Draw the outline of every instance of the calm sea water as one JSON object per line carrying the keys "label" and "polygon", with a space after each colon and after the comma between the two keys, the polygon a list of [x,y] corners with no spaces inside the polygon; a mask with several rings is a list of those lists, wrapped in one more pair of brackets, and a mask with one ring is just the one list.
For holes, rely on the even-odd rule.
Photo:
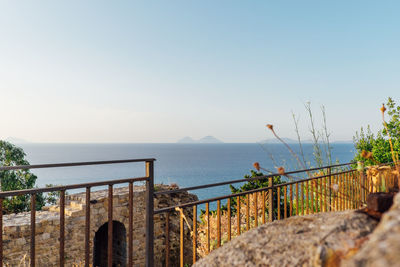
{"label": "calm sea water", "polygon": [[[106,160],[156,157],[155,168],[155,182],[167,184],[175,183],[182,187],[204,184],[243,178],[244,175],[249,174],[253,163],[257,161],[264,167],[273,170],[274,165],[269,155],[273,154],[279,165],[284,165],[287,171],[297,168],[292,157],[282,144],[270,144],[262,146],[258,144],[22,144],[21,146],[27,154],[28,161],[32,164]],[[37,183],[40,187],[46,184],[71,184],[140,176],[145,174],[144,163],[125,164],[44,169],[33,170],[38,177]],[[354,153],[354,148],[352,144],[333,144],[333,158],[343,163],[352,160]],[[193,192],[201,198],[205,198],[230,193],[229,186],[222,186]],[[304,144],[304,150],[307,158],[312,158],[312,148],[311,144]]]}

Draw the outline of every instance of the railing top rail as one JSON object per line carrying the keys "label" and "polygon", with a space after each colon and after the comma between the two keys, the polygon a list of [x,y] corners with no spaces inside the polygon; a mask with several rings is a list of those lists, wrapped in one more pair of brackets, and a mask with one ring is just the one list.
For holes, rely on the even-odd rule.
{"label": "railing top rail", "polygon": [[[321,175],[323,176],[318,176],[301,180],[290,182],[274,185],[270,187],[266,187],[249,190],[242,192],[226,195],[206,199],[182,204],[164,208],[159,209],[154,211],[154,214],[157,214],[172,211],[176,209],[177,208],[182,208],[189,207],[219,200],[245,195],[252,193],[263,191],[270,189],[276,188],[298,183],[319,179],[330,176],[330,175]],[[335,175],[348,173],[356,171],[357,170],[351,169],[353,170],[349,170],[336,173],[332,174],[331,175]]]}
{"label": "railing top rail", "polygon": [[[194,190],[225,185],[230,184],[250,181],[264,179],[271,177],[280,176],[282,176],[282,174],[277,173],[263,176],[258,176],[256,177],[239,179],[216,183],[202,185],[182,188],[172,190],[162,191],[155,192],[155,195],[166,194],[178,193],[178,192]],[[357,164],[353,162],[349,162],[351,163],[346,163],[333,165],[307,169],[285,172],[284,175],[289,175],[293,174],[319,170],[338,167],[351,165],[352,164]]]}
{"label": "railing top rail", "polygon": [[74,189],[95,187],[108,185],[112,185],[124,183],[137,182],[142,181],[146,181],[150,178],[148,177],[137,177],[133,178],[128,178],[113,180],[109,180],[105,181],[95,182],[76,184],[62,186],[58,186],[41,188],[37,188],[27,189],[21,190],[7,191],[0,192],[0,198],[8,197],[13,196],[29,194],[33,194],[49,192],[69,190]]}
{"label": "railing top rail", "polygon": [[0,171],[7,170],[12,170],[31,169],[48,168],[65,167],[82,166],[95,165],[116,164],[126,163],[141,162],[152,162],[157,160],[154,158],[145,158],[143,159],[130,159],[118,160],[98,161],[80,162],[64,163],[44,164],[28,165],[6,166],[0,166]]}

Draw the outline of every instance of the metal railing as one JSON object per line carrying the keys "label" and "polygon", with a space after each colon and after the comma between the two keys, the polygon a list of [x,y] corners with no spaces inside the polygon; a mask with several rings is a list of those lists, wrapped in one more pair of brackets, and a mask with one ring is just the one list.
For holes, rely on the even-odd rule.
{"label": "metal railing", "polygon": [[66,190],[75,189],[85,189],[85,238],[84,242],[85,246],[85,267],[89,267],[90,261],[90,196],[92,187],[108,186],[108,223],[107,266],[111,267],[113,260],[113,200],[113,186],[119,184],[128,184],[129,190],[129,195],[128,214],[129,218],[128,241],[128,266],[133,266],[133,198],[133,184],[142,181],[146,182],[145,209],[145,245],[146,253],[145,258],[146,266],[153,266],[154,254],[153,248],[154,238],[154,225],[153,221],[154,201],[154,163],[155,159],[151,158],[134,159],[103,161],[68,163],[18,166],[6,166],[0,167],[0,171],[65,167],[112,164],[143,162],[145,163],[146,173],[145,177],[139,177],[105,181],[44,188],[37,188],[22,190],[0,192],[0,266],[3,266],[3,202],[5,198],[24,195],[30,195],[30,266],[34,267],[36,254],[35,252],[36,218],[36,195],[41,193],[56,192],[60,193],[59,203],[60,207],[59,222],[60,226],[59,233],[59,266],[64,266],[65,262],[65,196]]}
{"label": "metal railing", "polygon": [[[165,265],[170,267],[170,224],[173,213],[177,212],[179,220],[179,266],[194,263],[201,257],[209,253],[213,248],[212,243],[217,247],[246,231],[265,223],[298,215],[304,215],[325,212],[359,208],[365,203],[368,193],[381,190],[387,190],[387,185],[394,182],[394,177],[386,177],[384,182],[386,187],[382,189],[382,183],[376,184],[366,177],[364,167],[353,169],[355,163],[340,164],[311,169],[294,171],[221,182],[164,191],[154,191],[154,158],[135,159],[103,161],[0,167],[0,171],[97,165],[145,162],[146,172],[145,177],[138,177],[106,181],[12,191],[0,192],[0,231],[3,233],[3,202],[7,197],[30,195],[31,199],[30,220],[30,266],[35,266],[35,257],[36,213],[35,208],[36,194],[52,192],[60,192],[59,204],[60,208],[59,219],[59,266],[65,266],[65,207],[66,191],[73,189],[85,189],[85,267],[90,265],[90,222],[91,218],[90,205],[90,195],[93,187],[108,186],[108,223],[107,266],[112,267],[113,247],[113,200],[113,186],[119,184],[128,184],[129,192],[128,214],[129,218],[128,241],[128,266],[133,266],[133,204],[133,184],[142,181],[146,183],[145,208],[145,264],[150,267],[154,266],[154,215],[165,214]],[[245,191],[167,207],[154,210],[154,197],[158,195],[166,195],[246,182],[264,179],[268,186]],[[191,262],[185,262],[185,236],[190,230],[192,242],[191,247],[192,253]],[[3,235],[0,233],[0,266],[3,266]],[[200,205],[205,205],[205,210],[202,215],[202,223],[197,220]],[[289,181],[277,184],[273,182],[275,177],[287,177]],[[205,232],[205,239],[200,243],[198,233],[202,228]],[[216,211],[210,210],[210,203],[216,203]],[[212,232],[211,222],[215,222],[216,233]],[[200,246],[204,247],[204,255],[198,253]],[[189,213],[193,219],[190,226],[187,218]],[[309,178],[294,177],[300,174]],[[221,224],[221,217],[226,220],[225,224]],[[225,200],[226,206],[221,206]]]}
{"label": "metal railing", "polygon": [[[208,254],[212,249],[211,243],[217,248],[234,237],[262,223],[270,222],[293,216],[361,208],[366,201],[368,193],[378,190],[371,180],[366,178],[364,165],[353,168],[357,163],[346,163],[316,168],[268,175],[189,187],[172,190],[155,192],[156,195],[165,194],[172,194],[185,191],[196,190],[257,180],[263,180],[269,186],[236,193],[215,197],[154,210],[154,214],[164,214],[167,220],[165,230],[166,237],[165,246],[165,265],[170,266],[170,219],[174,211],[178,213],[180,232],[179,262],[182,267],[186,264],[194,264],[199,258]],[[185,262],[185,254],[187,259],[187,246],[183,243],[187,235],[189,230],[192,241],[192,262]],[[274,177],[284,177],[291,181],[278,184],[274,184]],[[200,216],[201,221],[197,221],[199,205],[206,205]],[[394,177],[386,177],[386,185],[394,182]],[[210,211],[210,204],[216,202],[216,210]],[[297,174],[302,174],[308,178],[295,178]],[[203,239],[199,241],[199,233],[203,234]],[[187,217],[193,218],[192,222],[188,222]],[[222,201],[227,203],[221,208]],[[211,228],[212,222],[216,229]],[[222,218],[225,224],[220,223]],[[388,190],[387,186],[382,190]],[[199,251],[204,253],[199,255]]]}

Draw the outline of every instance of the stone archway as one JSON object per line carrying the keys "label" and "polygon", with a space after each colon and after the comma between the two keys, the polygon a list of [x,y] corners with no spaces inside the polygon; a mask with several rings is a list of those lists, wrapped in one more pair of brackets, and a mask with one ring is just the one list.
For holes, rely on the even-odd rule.
{"label": "stone archway", "polygon": [[[113,267],[126,267],[127,257],[127,253],[126,245],[127,247],[126,238],[126,229],[123,223],[117,221],[113,221],[113,258]],[[93,259],[93,263],[95,267],[106,267],[108,257],[107,253],[108,243],[108,223],[104,223],[98,230],[95,234],[94,240]]]}

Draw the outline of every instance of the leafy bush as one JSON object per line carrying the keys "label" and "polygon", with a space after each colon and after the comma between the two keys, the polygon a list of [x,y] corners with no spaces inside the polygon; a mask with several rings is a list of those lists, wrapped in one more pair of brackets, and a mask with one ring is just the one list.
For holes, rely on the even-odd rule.
{"label": "leafy bush", "polygon": [[[260,188],[264,188],[269,186],[269,178],[261,178],[263,179],[251,180],[237,188],[231,185],[230,187],[232,194],[238,193]],[[278,199],[277,194],[277,188],[273,188],[273,203],[275,204],[274,209],[274,217],[276,217],[278,212],[278,208],[276,205]],[[261,172],[257,172],[251,169],[251,175],[245,175],[244,178],[247,179],[263,176],[266,175]],[[273,176],[273,185],[276,185],[284,183],[281,179],[281,176]],[[235,197],[230,201],[232,202],[231,207],[233,213],[236,213],[237,201]],[[283,188],[281,188],[280,196],[281,200],[280,202],[281,204],[281,215],[283,212],[283,194],[284,196]],[[268,215],[268,208],[266,208],[266,212]],[[222,207],[226,209],[226,206]]]}
{"label": "leafy bush", "polygon": [[[34,188],[37,178],[38,177],[29,171],[30,170],[25,169],[23,170],[14,170],[0,171],[0,190],[3,191],[20,190]],[[30,165],[29,163],[25,158],[26,155],[22,149],[8,142],[0,140],[0,166]],[[30,210],[30,195],[21,195],[19,196],[9,197],[4,199],[3,206],[3,211],[6,213],[16,213]],[[54,203],[56,200],[57,193],[52,193],[48,195],[36,194],[36,210],[40,210],[46,203]]]}
{"label": "leafy bush", "polygon": [[[387,114],[389,115],[389,119],[387,123],[387,130],[383,127],[378,131],[376,135],[371,132],[369,125],[365,131],[361,128],[360,132],[356,132],[356,134],[353,138],[354,143],[357,150],[354,160],[357,161],[364,161],[366,165],[374,165],[377,163],[385,163],[393,161],[390,147],[390,143],[388,137],[388,131],[392,140],[393,147],[394,153],[399,154],[400,150],[400,106],[397,106],[393,99],[389,97],[386,105],[388,109]],[[372,152],[373,157],[367,158],[363,157],[363,151],[367,151]]]}
{"label": "leafy bush", "polygon": [[[262,178],[255,180],[251,180],[239,187],[236,187],[230,184],[230,189],[232,194],[234,194],[260,188],[265,188],[269,186],[269,178]],[[264,176],[266,175],[261,172],[257,172],[253,170],[250,170],[251,174],[249,175],[245,175],[244,178],[247,179]],[[276,217],[278,212],[276,205],[278,199],[277,196],[277,188],[273,188],[273,203],[275,204],[274,209],[274,217]],[[233,197],[231,200],[231,212],[234,216],[237,212],[237,197]],[[276,185],[284,183],[285,182],[281,180],[281,176],[273,176],[273,184]],[[280,196],[281,200],[281,215],[283,212],[283,197],[284,195],[283,188],[281,188]],[[200,213],[200,218],[204,224],[205,210],[201,209]],[[246,201],[245,201],[248,196],[249,195],[241,196],[241,205],[244,206]],[[221,211],[227,211],[227,204],[221,206]],[[217,210],[210,210],[210,214],[216,214]],[[252,198],[250,198],[250,206],[254,205]],[[268,190],[266,190],[266,201],[267,199]],[[268,209],[266,206],[266,214],[268,214]],[[261,196],[259,200],[261,203]],[[261,192],[258,193],[261,194]]]}

